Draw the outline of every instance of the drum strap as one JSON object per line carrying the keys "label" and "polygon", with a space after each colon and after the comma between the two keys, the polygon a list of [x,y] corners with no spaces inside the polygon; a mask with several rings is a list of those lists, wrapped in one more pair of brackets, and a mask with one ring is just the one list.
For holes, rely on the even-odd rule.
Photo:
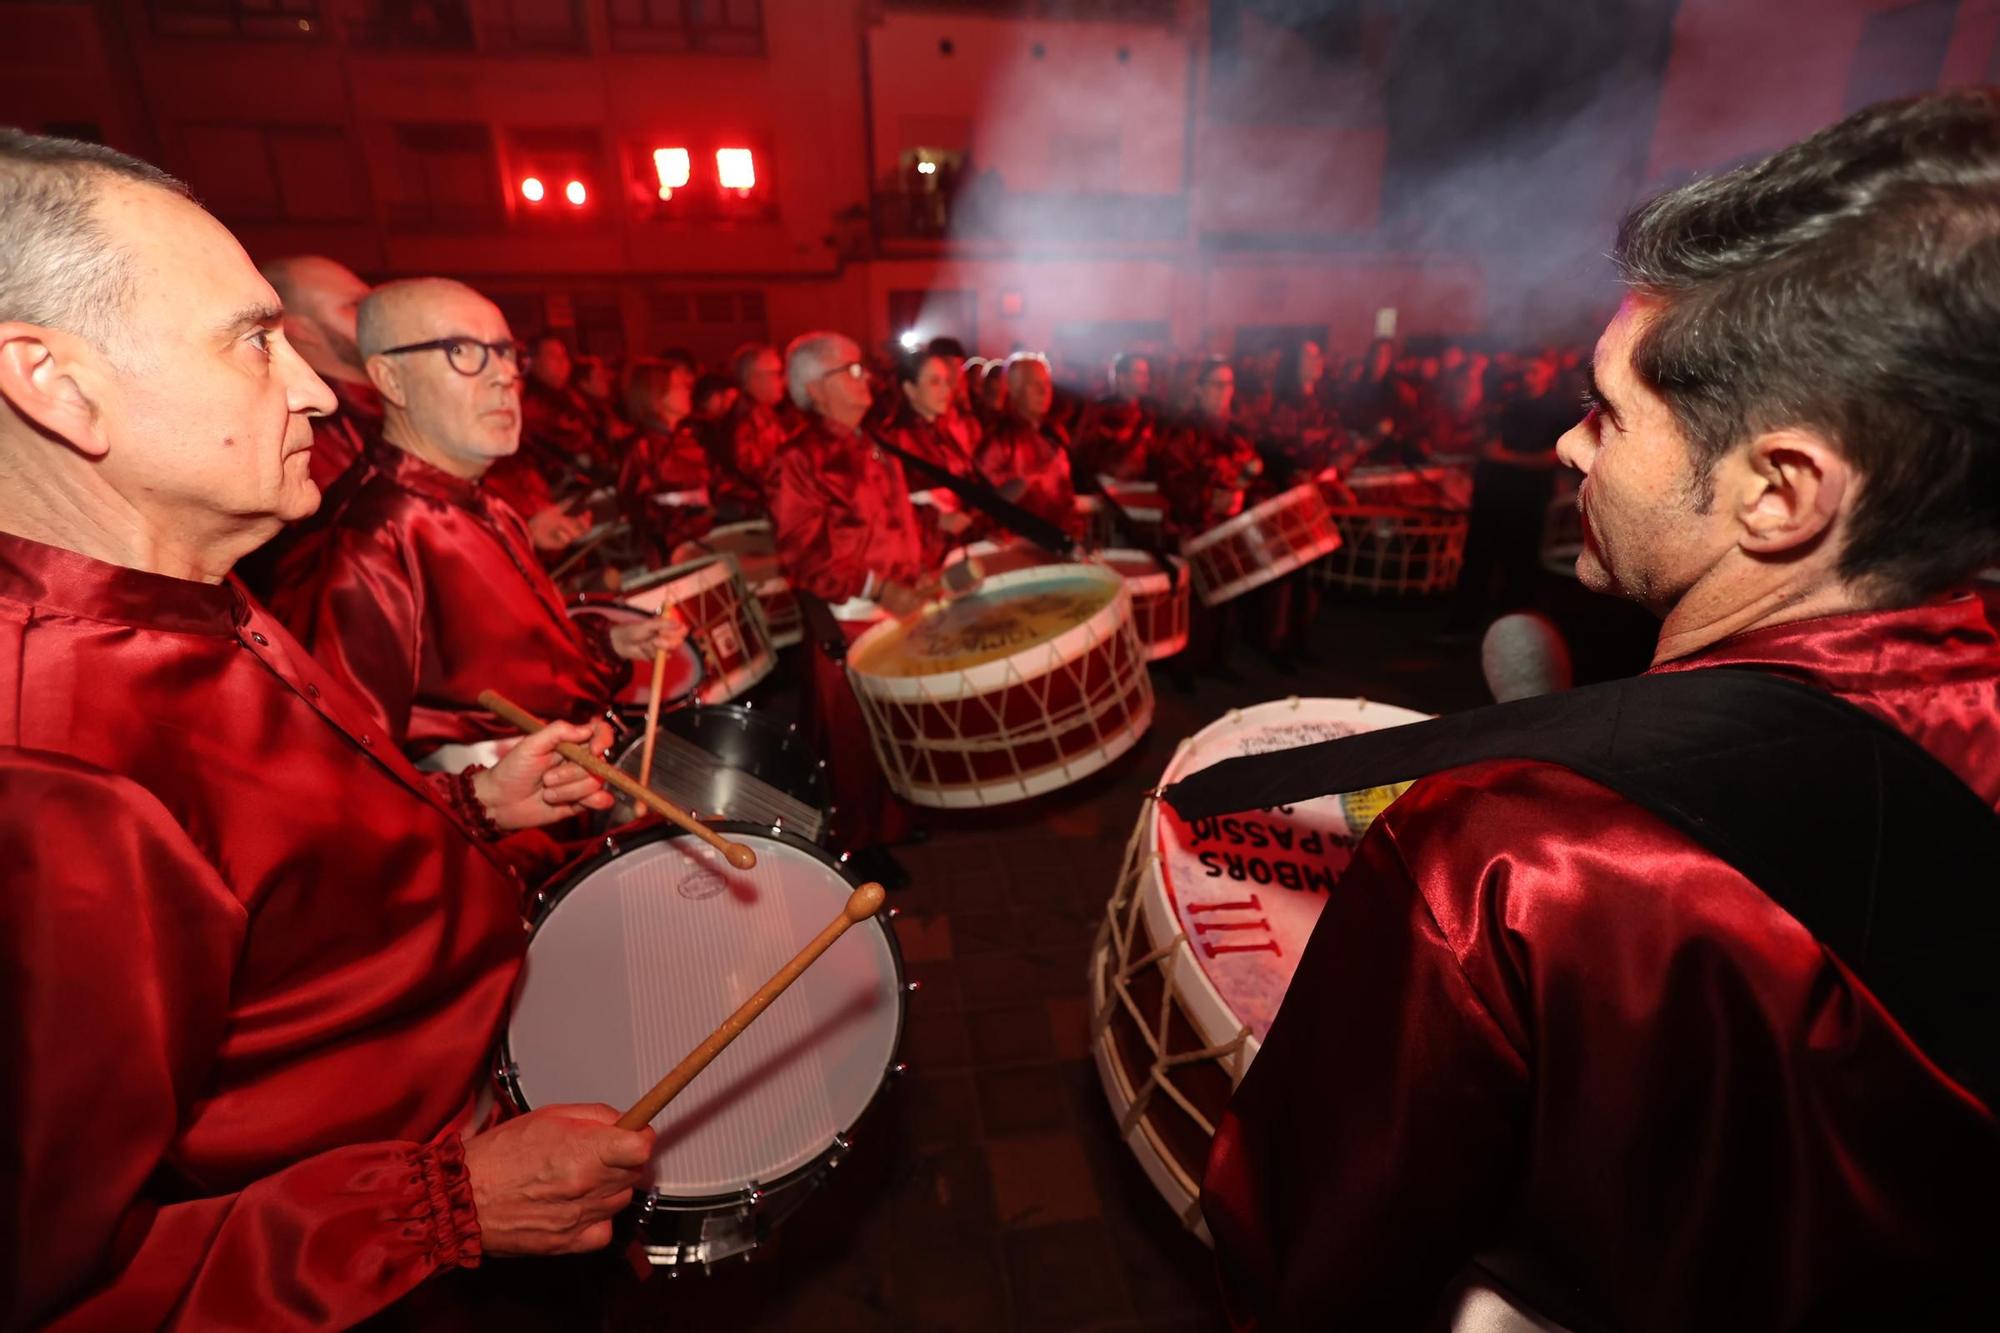
{"label": "drum strap", "polygon": [[2000,945],[2000,816],[1939,760],[1892,725],[1822,690],[1772,674],[1737,667],[1640,676],[1213,765],[1164,790],[1164,798],[1187,819],[1273,806],[1390,784],[1486,760],[1529,759],[1564,765],[1645,808],[1745,875],[1845,963],[1934,1062],[1989,1106],[2000,1105],[2000,1050],[1991,1019],[2000,1009],[2000,971],[1990,963]]}
{"label": "drum strap", "polygon": [[1057,525],[1005,498],[990,486],[962,477],[943,466],[904,450],[871,431],[867,438],[875,447],[931,478],[968,504],[1010,531],[1054,555],[1067,559],[1076,557],[1076,543]]}

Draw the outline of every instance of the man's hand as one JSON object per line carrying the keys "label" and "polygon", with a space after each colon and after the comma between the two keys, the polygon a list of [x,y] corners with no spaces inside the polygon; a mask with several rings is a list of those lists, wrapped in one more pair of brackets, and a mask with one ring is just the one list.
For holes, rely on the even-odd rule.
{"label": "man's hand", "polygon": [[583,516],[570,514],[557,505],[543,507],[526,520],[532,544],[538,552],[555,552],[570,546],[590,528],[589,520]]}
{"label": "man's hand", "polygon": [[637,662],[650,662],[661,649],[670,652],[677,650],[687,639],[687,631],[678,616],[651,616],[645,620],[616,624],[609,631],[610,643],[619,657]]}
{"label": "man's hand", "polygon": [[557,722],[528,735],[498,742],[503,755],[494,767],[476,774],[472,790],[496,825],[506,832],[542,826],[584,811],[610,809],[615,800],[596,778],[558,754],[555,747],[562,742],[578,744],[600,753],[611,741],[610,727],[601,720],[588,725]]}
{"label": "man's hand", "polygon": [[894,582],[885,582],[879,592],[876,600],[893,615],[900,617],[913,615],[938,596],[938,582],[933,575],[913,586]]}
{"label": "man's hand", "polygon": [[481,1230],[483,1251],[490,1255],[549,1255],[587,1252],[605,1247],[612,1236],[612,1218],[632,1200],[634,1189],[644,1182],[654,1143],[651,1127],[629,1132],[616,1127],[617,1111],[604,1105],[562,1105],[537,1109],[464,1141],[464,1159]]}
{"label": "man's hand", "polygon": [[940,510],[937,521],[938,531],[947,536],[956,536],[964,532],[972,526],[973,518],[968,512],[953,510]]}

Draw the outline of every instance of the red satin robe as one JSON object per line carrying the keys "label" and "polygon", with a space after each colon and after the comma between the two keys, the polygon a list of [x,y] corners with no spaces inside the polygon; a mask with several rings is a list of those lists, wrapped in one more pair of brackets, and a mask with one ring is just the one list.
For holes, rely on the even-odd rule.
{"label": "red satin robe", "polygon": [[[1515,760],[1478,764],[1420,781],[1376,822],[1323,912],[1292,990],[1224,1120],[1209,1162],[1203,1203],[1234,1312],[1269,1329],[1420,1327],[1454,1272],[1479,1253],[1553,1277],[1577,1312],[1623,1330],[1945,1327],[1922,1302],[1951,1302],[1988,1277],[2000,1243],[2000,1130],[1992,1112],[1932,1066],[1849,970],[1739,873],[1642,809],[1562,767]],[[2000,808],[2000,643],[1970,596],[1904,610],[1831,616],[1750,632],[1656,670],[1754,664],[1823,687],[1897,725]]]}
{"label": "red satin robe", "polygon": [[1098,399],[1086,409],[1076,435],[1075,472],[1088,477],[1105,476],[1122,480],[1138,480],[1153,477],[1158,425],[1148,404],[1112,397]]}
{"label": "red satin robe", "polygon": [[720,522],[736,522],[767,513],[766,479],[780,449],[799,427],[798,415],[784,403],[769,408],[746,397],[740,397],[712,435],[714,446],[709,453],[711,500]]}
{"label": "red satin robe", "polygon": [[122,568],[0,534],[0,1045],[9,1052],[0,1174],[0,1323],[98,1329],[343,1327],[382,1310],[439,1271],[478,1262],[481,1241],[457,1133],[486,1075],[524,947],[518,888],[474,842],[356,699],[236,585],[194,583]]}
{"label": "red satin robe", "polygon": [[616,478],[617,468],[608,443],[598,428],[598,416],[586,398],[570,389],[549,389],[537,380],[529,379],[522,381],[522,455],[540,469],[553,489],[559,493]]}
{"label": "red satin robe", "polygon": [[676,544],[702,536],[714,524],[709,456],[690,419],[665,432],[647,430],[634,437],[620,470],[619,489],[621,502],[633,519],[668,555]]}
{"label": "red satin robe", "polygon": [[[770,495],[779,559],[790,583],[837,608],[888,581],[914,586],[931,572],[941,554],[913,511],[900,463],[871,445],[858,431],[839,432],[814,415],[780,455],[772,473]],[[890,793],[875,757],[859,705],[839,663],[816,649],[812,654],[813,738],[826,763],[836,811],[834,833],[844,848],[861,849],[898,839],[911,824],[910,811]],[[851,642],[869,627],[868,619],[849,619],[842,626]]]}
{"label": "red satin robe", "polygon": [[524,523],[509,506],[485,494],[481,483],[452,476],[384,442],[370,447],[368,475],[354,478],[318,541],[300,546],[283,572],[273,608],[329,670],[369,700],[394,743],[416,758],[446,743],[464,744],[516,734],[513,728],[479,706],[478,694],[491,687],[545,720],[583,721],[605,709],[629,677],[630,663],[617,658],[601,634],[588,633],[566,614],[561,595],[539,565]]}
{"label": "red satin robe", "polygon": [[1017,502],[1031,513],[1054,523],[1074,537],[1082,535],[1082,522],[1076,508],[1067,442],[1059,428],[1045,423],[1039,427],[1012,413],[1001,418],[984,438],[977,456],[977,472],[990,485],[999,490],[1018,480],[1026,485]]}
{"label": "red satin robe", "polygon": [[315,484],[324,492],[360,455],[370,437],[379,432],[382,412],[380,397],[370,385],[328,379],[339,406],[333,414],[313,420],[313,446],[309,461],[310,474]]}
{"label": "red satin robe", "polygon": [[[928,422],[904,403],[881,433],[894,445],[915,456],[935,464],[963,479],[986,482],[978,467],[984,432],[980,422],[970,415],[953,409]],[[966,507],[956,494],[916,468],[906,470],[910,494],[927,545],[939,552],[993,535],[993,523],[974,512],[967,525],[955,533],[944,533],[941,521],[944,515],[961,513]]]}
{"label": "red satin robe", "polygon": [[1163,428],[1154,454],[1155,470],[1167,508],[1170,526],[1183,538],[1195,536],[1242,511],[1246,496],[1261,471],[1261,460],[1249,438],[1226,424],[1189,420]]}

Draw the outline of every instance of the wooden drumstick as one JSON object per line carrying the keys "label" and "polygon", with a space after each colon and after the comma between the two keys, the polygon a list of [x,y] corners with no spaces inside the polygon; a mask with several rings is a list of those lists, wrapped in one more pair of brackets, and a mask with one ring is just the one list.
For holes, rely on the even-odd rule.
{"label": "wooden drumstick", "polygon": [[622,1129],[635,1130],[648,1124],[778,997],[852,925],[870,918],[881,908],[886,894],[879,883],[870,882],[853,891],[840,914],[672,1069],[661,1081],[624,1113],[616,1123]]}
{"label": "wooden drumstick", "polygon": [[[663,639],[656,651],[652,666],[651,686],[646,711],[642,747],[642,761],[638,779],[649,787],[655,749],[659,716],[661,710],[663,681],[668,650]],[[665,622],[671,614],[671,604],[663,602],[658,618]]]}
{"label": "wooden drumstick", "polygon": [[[749,847],[728,840],[681,808],[580,745],[559,741],[557,752],[608,785],[615,787],[716,848],[733,867],[742,870],[753,869],[757,863],[756,855]],[[524,733],[542,729],[546,723],[491,689],[481,692],[477,699],[481,705]]]}

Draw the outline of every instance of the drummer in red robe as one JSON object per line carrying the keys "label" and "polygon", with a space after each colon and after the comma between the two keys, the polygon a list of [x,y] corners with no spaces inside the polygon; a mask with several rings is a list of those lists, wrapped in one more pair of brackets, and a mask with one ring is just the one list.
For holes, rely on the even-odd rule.
{"label": "drummer in red robe", "polygon": [[462,747],[507,736],[512,728],[477,703],[480,692],[491,687],[538,716],[581,721],[604,711],[638,663],[685,633],[671,616],[585,629],[565,613],[562,597],[538,562],[522,518],[480,484],[489,465],[517,449],[520,429],[518,354],[501,311],[476,291],[446,279],[416,279],[379,287],[362,305],[359,342],[385,408],[383,437],[328,499],[330,512],[317,541],[303,544],[288,558],[273,607],[329,671],[369,701],[392,742],[413,758],[459,768]]}
{"label": "drummer in red robe", "polygon": [[710,484],[710,458],[692,417],[697,368],[690,355],[670,352],[662,357],[637,360],[627,368],[624,394],[627,416],[639,431],[629,445],[620,472],[619,488],[621,503],[665,560],[677,544],[703,536],[713,524]]}
{"label": "drummer in red robe", "polygon": [[[1992,1258],[2000,1249],[2000,1129],[1992,1096],[1954,1078],[1837,953],[1739,871],[1658,816],[1567,768],[1501,759],[1422,779],[1377,820],[1327,904],[1275,1023],[1222,1121],[1202,1203],[1237,1318],[1262,1329],[1426,1327],[1453,1278],[1479,1255],[1519,1305],[1572,1327],[1639,1329],[1971,1328],[1992,1323]],[[1999,214],[2000,94],[1978,89],[1872,108],[1763,162],[1668,193],[1627,219],[1615,252],[1630,293],[1595,349],[1592,410],[1559,444],[1563,460],[1583,474],[1581,580],[1662,615],[1654,672],[1744,667],[1816,686],[1900,730],[1968,789],[1967,814],[2000,805],[2000,643],[1964,587],[2000,554]],[[1993,1015],[1975,1010],[1927,1015],[1959,1026],[1994,1069]],[[1965,867],[1988,894],[1994,866]],[[1940,949],[1936,967],[1968,965]]]}
{"label": "drummer in red robe", "polygon": [[[1236,382],[1233,366],[1218,356],[1204,361],[1197,372],[1189,411],[1162,424],[1152,460],[1166,508],[1169,537],[1181,543],[1239,514],[1262,471],[1262,461],[1251,439],[1235,427],[1232,410]],[[1236,636],[1239,598],[1211,608],[1198,602],[1191,608],[1190,644],[1183,672],[1194,667],[1229,680],[1236,676],[1228,661]],[[1257,598],[1259,623],[1269,631],[1276,594],[1250,595]]]}
{"label": "drummer in red robe", "polygon": [[[894,445],[961,478],[982,481],[977,465],[982,435],[980,423],[956,405],[958,377],[950,361],[935,347],[926,347],[898,359],[897,380],[900,402],[881,433]],[[926,541],[942,551],[947,545],[979,539],[989,527],[967,512],[957,496],[927,475],[910,476],[910,497],[925,528]]]}
{"label": "drummer in red robe", "polygon": [[1113,360],[1111,392],[1087,406],[1076,434],[1075,475],[1088,480],[1101,476],[1119,480],[1144,480],[1153,477],[1153,456],[1158,425],[1157,415],[1151,403],[1152,375],[1150,358],[1141,353],[1126,351]]}
{"label": "drummer in red robe", "polygon": [[1006,410],[995,421],[982,440],[975,459],[978,477],[1030,512],[1053,523],[1075,537],[1083,531],[1071,477],[1068,438],[1047,416],[1054,397],[1053,377],[1047,359],[1034,353],[1015,353],[1005,364],[1010,384]]}
{"label": "drummer in red robe", "polygon": [[274,260],[259,269],[286,307],[285,333],[300,355],[336,396],[337,410],[313,422],[314,440],[311,467],[314,482],[323,492],[358,457],[368,436],[379,430],[382,406],[364,368],[355,339],[358,307],[370,290],[368,284],[339,262],[323,256],[307,255]]}
{"label": "drummer in red robe", "polygon": [[710,437],[715,443],[710,453],[711,495],[719,523],[734,523],[763,516],[769,510],[764,488],[778,450],[799,426],[797,414],[786,399],[783,360],[775,348],[762,344],[750,344],[735,351],[730,366],[741,392],[725,418]]}
{"label": "drummer in red robe", "polygon": [[[939,551],[915,512],[899,461],[873,446],[858,427],[873,400],[859,346],[836,332],[801,334],[786,350],[787,382],[792,401],[806,413],[805,425],[777,458],[769,488],[779,559],[792,586],[828,604],[849,643],[885,615],[911,615],[937,594]],[[827,762],[836,805],[835,826],[862,873],[891,882],[905,877],[887,853],[887,845],[906,836],[914,825],[908,807],[889,792],[843,666],[823,651],[813,653],[813,700],[817,744]]]}
{"label": "drummer in red robe", "polygon": [[[314,507],[310,422],[337,401],[286,342],[278,299],[236,242],[169,177],[105,148],[0,130],[0,239],[10,264],[0,315],[0,752],[0,1045],[13,1057],[1,1096],[0,1325],[90,1329],[341,1328],[454,1289],[438,1276],[500,1256],[602,1247],[651,1150],[651,1133],[618,1131],[611,1107],[551,1107],[495,1126],[487,1072],[523,954],[520,890],[467,825],[526,827],[610,798],[552,751],[588,729],[552,725],[471,781],[412,770],[368,711],[227,574],[233,561]],[[434,1305],[407,1321],[435,1327]]]}

